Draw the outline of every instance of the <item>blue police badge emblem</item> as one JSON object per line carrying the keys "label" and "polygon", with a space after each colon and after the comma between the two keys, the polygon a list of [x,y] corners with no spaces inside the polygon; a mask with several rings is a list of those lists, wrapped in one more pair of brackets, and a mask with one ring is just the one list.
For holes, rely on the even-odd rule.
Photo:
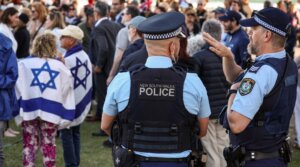
{"label": "blue police badge emblem", "polygon": [[252,90],[255,84],[255,81],[253,79],[249,78],[244,78],[241,83],[239,89],[239,93],[243,96],[249,94]]}

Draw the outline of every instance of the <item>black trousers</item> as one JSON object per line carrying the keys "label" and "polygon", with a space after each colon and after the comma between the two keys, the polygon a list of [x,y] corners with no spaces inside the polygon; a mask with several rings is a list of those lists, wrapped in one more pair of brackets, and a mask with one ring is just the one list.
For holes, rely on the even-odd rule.
{"label": "black trousers", "polygon": [[97,105],[96,114],[96,118],[101,118],[102,114],[103,105],[105,100],[107,89],[106,81],[107,77],[108,76],[104,73],[97,73],[95,74],[94,75],[94,79],[95,91],[97,98]]}

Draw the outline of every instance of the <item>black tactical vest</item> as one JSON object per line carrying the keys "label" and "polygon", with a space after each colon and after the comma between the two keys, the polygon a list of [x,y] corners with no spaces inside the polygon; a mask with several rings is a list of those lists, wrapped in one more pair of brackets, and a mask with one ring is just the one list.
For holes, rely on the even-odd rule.
{"label": "black tactical vest", "polygon": [[277,59],[273,58],[269,58],[258,62],[253,65],[247,72],[251,72],[255,73],[264,65],[268,65],[277,71],[278,75],[276,82],[274,87],[270,93],[264,97],[263,103],[260,108],[258,112],[245,130],[241,133],[237,135],[230,135],[231,142],[235,145],[241,145],[246,147],[246,149],[261,151],[266,151],[266,152],[278,150],[281,146],[282,141],[285,139],[287,134],[290,120],[294,108],[296,97],[297,75],[297,69],[296,65],[291,58]]}
{"label": "black tactical vest", "polygon": [[155,69],[147,68],[143,66],[131,72],[131,81],[130,98],[127,107],[118,116],[121,126],[122,131],[120,144],[135,151],[158,153],[173,153],[180,152],[191,149],[191,143],[195,125],[196,116],[189,113],[185,107],[183,101],[183,88],[186,72],[173,68],[175,67],[164,69],[163,68]]}

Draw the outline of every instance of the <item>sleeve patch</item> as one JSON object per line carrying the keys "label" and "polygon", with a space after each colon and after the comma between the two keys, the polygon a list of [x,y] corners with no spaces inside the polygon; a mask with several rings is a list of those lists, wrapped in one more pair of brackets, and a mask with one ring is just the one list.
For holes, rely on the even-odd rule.
{"label": "sleeve patch", "polygon": [[255,84],[255,81],[253,79],[249,78],[244,78],[241,83],[239,89],[239,93],[243,96],[247,95],[247,94],[251,93],[252,90]]}

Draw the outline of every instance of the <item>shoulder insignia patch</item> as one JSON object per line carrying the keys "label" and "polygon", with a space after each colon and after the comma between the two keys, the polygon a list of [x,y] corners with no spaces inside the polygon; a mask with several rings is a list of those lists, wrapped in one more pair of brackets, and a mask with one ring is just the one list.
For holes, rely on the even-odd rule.
{"label": "shoulder insignia patch", "polygon": [[252,90],[255,84],[255,81],[253,79],[249,78],[244,78],[241,83],[239,89],[239,93],[243,96],[244,96],[250,93]]}
{"label": "shoulder insignia patch", "polygon": [[260,66],[251,66],[249,70],[249,72],[255,73],[262,67]]}

